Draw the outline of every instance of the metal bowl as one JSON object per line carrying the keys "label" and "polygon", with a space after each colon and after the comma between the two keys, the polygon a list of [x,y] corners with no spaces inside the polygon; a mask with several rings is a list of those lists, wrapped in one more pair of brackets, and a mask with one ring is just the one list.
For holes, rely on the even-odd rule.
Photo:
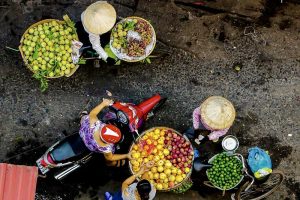
{"label": "metal bowl", "polygon": [[[171,128],[165,127],[153,127],[153,128],[146,130],[140,134],[138,138],[137,137],[137,142],[147,133],[155,130],[156,129],[163,129],[172,130],[170,131],[174,132],[184,138],[185,138],[185,140],[189,142],[191,147],[192,147],[192,145],[188,138],[182,134],[175,130]],[[192,167],[194,166],[191,166],[190,172],[189,172],[183,180],[183,181],[174,186],[174,187],[162,190],[160,190],[158,191],[167,192],[177,188],[181,186],[181,184],[188,180],[190,177],[192,173]],[[131,174],[134,174],[131,163],[129,161],[129,167]],[[130,146],[130,151],[132,150],[134,143]],[[193,161],[194,159],[194,154],[192,160]],[[139,178],[136,179],[140,180]]]}
{"label": "metal bowl", "polygon": [[[239,145],[239,141],[238,140],[235,136],[231,135],[227,135],[227,136],[223,138],[222,143],[222,147],[225,151],[230,152],[234,152],[238,149]],[[236,144],[234,148],[232,149],[228,149],[227,144],[228,146],[228,140],[230,140],[230,138],[232,142],[232,139],[235,143],[236,141]],[[229,143],[230,145],[230,142]]]}

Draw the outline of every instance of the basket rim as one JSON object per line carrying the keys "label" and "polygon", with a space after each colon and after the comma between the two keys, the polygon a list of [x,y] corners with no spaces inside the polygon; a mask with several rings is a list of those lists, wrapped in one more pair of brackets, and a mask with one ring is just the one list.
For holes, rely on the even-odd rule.
{"label": "basket rim", "polygon": [[[29,64],[27,59],[26,59],[23,51],[22,50],[23,45],[22,43],[25,38],[25,36],[29,31],[30,29],[35,27],[39,25],[47,22],[56,21],[59,23],[63,23],[64,21],[65,20],[53,19],[44,19],[30,25],[25,31],[22,36],[20,40],[19,50],[24,63],[25,63],[25,65],[34,75],[35,73]],[[61,76],[61,75],[53,77],[45,76],[43,77],[50,79],[60,78],[66,76],[64,77],[69,77],[73,75],[77,70],[79,67],[78,63],[71,71],[68,75],[65,75]],[[78,40],[79,40],[77,32],[75,32],[76,38]]]}
{"label": "basket rim", "polygon": [[[232,187],[227,189],[226,188],[225,191],[226,191],[231,190],[238,186],[242,181],[244,179],[244,175],[242,175],[238,183]],[[206,175],[208,179],[214,187],[222,191],[224,191],[224,190],[225,189],[223,189],[218,186],[217,186],[214,184],[212,182],[209,178],[208,175],[208,170],[206,170]],[[209,164],[212,164],[213,160],[219,155],[224,153],[226,152],[222,152],[222,153],[215,154],[215,155],[211,157],[208,161]],[[242,161],[239,157],[235,156],[234,157],[242,163]]]}
{"label": "basket rim", "polygon": [[[153,51],[156,45],[157,38],[156,37],[156,33],[154,28],[151,23],[147,20],[141,17],[135,16],[130,16],[128,17],[127,17],[121,20],[117,23],[115,25],[112,29],[115,29],[116,26],[121,23],[128,19],[140,19],[145,21],[149,24],[153,31],[154,44],[150,51],[148,56],[147,56],[143,59],[134,60],[130,60],[122,58],[122,59],[118,57],[118,55],[115,56],[119,58],[118,59],[128,62],[132,63],[137,62],[139,62],[147,58]],[[113,39],[112,31],[111,31],[109,44],[111,51],[114,51],[111,49],[114,49],[111,44]]]}
{"label": "basket rim", "polygon": [[[167,129],[172,131],[184,138],[185,140],[189,142],[191,147],[193,148],[191,143],[189,139],[185,136],[179,132],[172,128],[161,126],[156,126],[158,127],[153,127],[142,132],[137,139],[138,142],[141,138],[143,136],[147,133],[153,130],[158,129]],[[191,170],[190,171],[182,181],[173,187],[171,188],[160,190],[157,191],[166,192],[171,191],[175,189],[180,187],[182,183],[183,183],[190,178],[191,174],[192,174],[192,170],[193,166],[191,166]],[[130,162],[128,162],[129,164],[130,173],[133,174],[135,174],[132,169],[132,166]],[[135,143],[133,142],[130,147],[129,150],[130,153]],[[192,162],[194,161],[194,153],[193,155]],[[141,180],[139,179],[141,178],[137,177],[138,180]]]}

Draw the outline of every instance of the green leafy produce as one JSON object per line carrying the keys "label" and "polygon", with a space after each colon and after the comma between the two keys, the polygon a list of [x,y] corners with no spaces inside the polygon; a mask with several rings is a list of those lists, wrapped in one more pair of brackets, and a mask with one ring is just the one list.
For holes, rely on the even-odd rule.
{"label": "green leafy produce", "polygon": [[170,190],[174,193],[179,194],[184,193],[190,189],[192,187],[193,183],[190,179],[187,179],[186,181],[182,183],[179,187],[172,190]]}
{"label": "green leafy produce", "polygon": [[86,64],[86,60],[82,58],[80,58],[77,64]]}
{"label": "green leafy produce", "polygon": [[35,73],[33,76],[34,78],[40,81],[40,88],[42,92],[46,91],[48,87],[48,83],[46,77],[45,79],[46,71],[42,72],[44,71],[42,71]]}
{"label": "green leafy produce", "polygon": [[238,184],[243,175],[242,176],[242,171],[243,167],[241,161],[235,157],[234,156],[230,156],[225,153],[221,153],[223,154],[218,154],[215,158],[212,163],[213,167],[207,170],[207,174],[208,178],[212,183],[213,185],[218,187],[224,190],[229,189],[233,187]]}
{"label": "green leafy produce", "polygon": [[145,62],[149,64],[151,64],[151,61],[149,57],[147,57],[146,59],[145,57]]}
{"label": "green leafy produce", "polygon": [[109,57],[115,60],[116,62],[118,60],[117,56],[114,54],[110,48],[109,44],[107,44],[104,49],[108,56]]}
{"label": "green leafy produce", "polygon": [[76,28],[75,30],[74,24],[69,18],[64,16],[64,18],[69,21],[64,21],[61,23],[55,20],[48,22],[43,23],[29,29],[23,38],[21,50],[29,66],[34,73],[34,77],[40,81],[40,86],[42,91],[46,90],[48,86],[47,81],[44,79],[47,78],[58,77],[70,74],[76,66],[73,62],[71,55],[72,51],[71,47],[72,43],[72,40],[77,39]]}

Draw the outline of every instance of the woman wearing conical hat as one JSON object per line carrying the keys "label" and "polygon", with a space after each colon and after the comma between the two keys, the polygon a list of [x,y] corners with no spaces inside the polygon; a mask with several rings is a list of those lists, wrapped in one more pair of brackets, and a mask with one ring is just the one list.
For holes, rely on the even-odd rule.
{"label": "woman wearing conical hat", "polygon": [[99,56],[100,60],[101,59],[107,62],[108,56],[104,49],[102,48],[101,43],[102,42],[108,43],[110,35],[109,32],[115,24],[117,19],[117,15],[115,10],[113,6],[105,1],[97,1],[89,6],[82,12],[81,17],[81,21],[76,23],[76,27],[79,39],[83,44],[85,46],[92,46],[93,50],[95,50]]}
{"label": "woman wearing conical hat", "polygon": [[232,103],[223,97],[219,96],[211,96],[204,101],[199,107],[194,110],[193,115],[193,126],[195,130],[207,130],[211,131],[208,136],[209,140],[217,141],[220,137],[226,134],[233,123],[235,119],[236,114],[235,109]]}

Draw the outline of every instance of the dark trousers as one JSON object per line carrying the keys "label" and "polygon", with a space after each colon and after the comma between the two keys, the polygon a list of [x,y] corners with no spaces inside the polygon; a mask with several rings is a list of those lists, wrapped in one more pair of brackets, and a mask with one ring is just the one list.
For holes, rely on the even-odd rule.
{"label": "dark trousers", "polygon": [[186,135],[195,146],[199,146],[195,143],[195,139],[200,135],[204,136],[204,137],[201,141],[201,143],[203,143],[207,141],[209,141],[208,134],[211,132],[208,130],[203,126],[204,127],[199,127],[199,129],[189,128],[188,129],[184,131],[184,135]]}

